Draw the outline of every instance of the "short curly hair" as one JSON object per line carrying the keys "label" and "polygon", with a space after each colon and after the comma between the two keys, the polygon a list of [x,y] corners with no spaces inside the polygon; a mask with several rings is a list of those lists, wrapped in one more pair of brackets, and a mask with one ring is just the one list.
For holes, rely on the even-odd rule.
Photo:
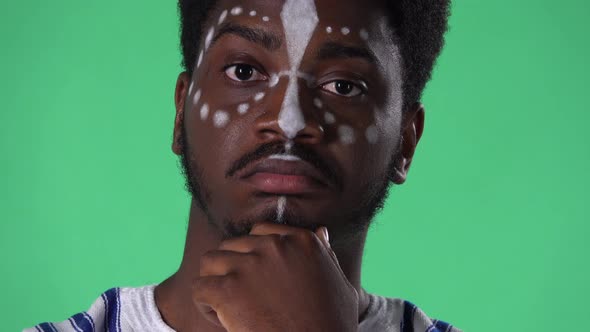
{"label": "short curly hair", "polygon": [[[450,12],[450,0],[388,0],[386,6],[390,23],[395,32],[395,37],[401,52],[403,71],[403,98],[404,110],[421,100],[422,93],[431,76],[435,62],[444,45],[444,35],[448,28],[448,19]],[[179,0],[178,5],[180,17],[180,29],[181,47],[183,55],[182,65],[187,72],[192,75],[193,67],[197,54],[199,44],[195,41],[200,41],[204,23],[210,10],[215,6],[216,0]]]}

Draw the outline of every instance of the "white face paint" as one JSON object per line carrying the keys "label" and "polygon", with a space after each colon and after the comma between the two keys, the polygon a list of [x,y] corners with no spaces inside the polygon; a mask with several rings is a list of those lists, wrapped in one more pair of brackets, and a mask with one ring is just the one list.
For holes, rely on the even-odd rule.
{"label": "white face paint", "polygon": [[327,111],[324,115],[324,119],[327,124],[334,124],[336,121],[335,117],[332,113],[328,112]]}
{"label": "white face paint", "polygon": [[[309,88],[314,88],[315,78],[308,74],[299,71],[300,64],[309,42],[317,26],[319,20],[315,6],[314,0],[286,0],[281,13],[281,17],[285,31],[290,68],[270,76],[268,84],[269,89],[277,86],[282,76],[288,77],[288,84],[279,115],[279,125],[289,139],[293,139],[305,126],[305,120],[300,108],[298,79],[300,78],[306,81]],[[339,136],[342,143],[351,144],[356,140],[355,133],[351,126],[341,125],[338,129]],[[380,120],[376,118],[376,123],[365,129],[364,136],[369,143],[375,144],[379,138],[378,122],[384,120],[382,115]],[[204,55],[211,44],[215,31],[215,26],[209,28],[203,48],[200,52],[197,67],[201,65]],[[236,16],[242,15],[244,11],[242,7],[234,7],[230,11],[226,10],[222,11],[218,19],[217,25],[223,24],[229,14]],[[217,112],[214,116],[214,125],[219,128],[225,127],[230,118],[228,112]],[[372,49],[384,47],[378,43],[369,43],[369,32],[363,28],[358,31],[360,38],[367,42]],[[329,125],[335,124],[337,120],[334,114],[330,112],[324,112],[324,122]],[[242,115],[247,113],[250,107],[250,103],[243,103],[237,106],[237,112]],[[260,102],[265,96],[265,92],[259,92],[252,97],[252,102]],[[210,110],[206,103],[201,109],[201,118],[206,119]],[[312,100],[314,105],[318,110],[324,107],[322,100],[316,97]],[[345,26],[339,29],[343,35],[349,35],[351,31],[350,27]],[[198,103],[201,93],[199,89],[193,98],[194,105]],[[252,10],[246,14],[253,17],[258,15],[257,10]],[[325,31],[330,34],[335,30],[331,26],[326,26]],[[266,22],[270,21],[269,16],[263,16],[262,20]],[[192,83],[188,91],[191,96],[194,87]],[[383,51],[381,48],[376,51]]]}
{"label": "white face paint", "polygon": [[269,86],[270,88],[274,87],[278,84],[280,79],[279,75],[275,74],[272,74],[269,80]]}
{"label": "white face paint", "polygon": [[200,99],[201,95],[201,91],[199,88],[195,94],[193,98],[193,105],[197,105]]}
{"label": "white face paint", "polygon": [[277,213],[277,219],[278,223],[283,223],[283,218],[285,209],[287,202],[286,198],[285,196],[281,196],[278,200]]}
{"label": "white face paint", "polygon": [[261,101],[265,96],[265,93],[263,92],[259,92],[261,93],[257,93],[254,97],[254,100],[257,102]]}
{"label": "white face paint", "polygon": [[229,115],[227,112],[219,110],[220,111],[215,112],[213,119],[214,125],[214,126],[218,128],[222,128],[226,126],[228,123],[230,119]]}
{"label": "white face paint", "polygon": [[194,87],[194,82],[191,81],[189,88],[188,94],[190,95],[188,96],[192,95],[192,94]]}
{"label": "white face paint", "polygon": [[322,99],[316,98],[315,97],[313,101],[315,106],[319,109],[321,109],[323,106],[323,104],[321,100]]}
{"label": "white face paint", "polygon": [[354,130],[351,126],[345,125],[340,125],[338,128],[338,133],[340,137],[341,142],[346,145],[353,144],[355,141],[355,134]]}
{"label": "white face paint", "polygon": [[298,157],[293,155],[287,154],[276,154],[270,156],[269,159],[274,159],[290,161],[301,161],[301,158]]}
{"label": "white face paint", "polygon": [[[271,155],[269,158],[287,161],[302,161],[299,157],[290,154],[294,139],[305,126],[305,120],[300,106],[299,93],[299,79],[305,80],[309,88],[315,88],[316,78],[306,73],[299,71],[303,57],[310,41],[317,27],[319,20],[314,0],[286,0],[284,4],[280,15],[284,29],[285,39],[289,61],[289,69],[273,74],[269,78],[268,87],[272,88],[278,85],[281,77],[288,77],[288,84],[278,117],[278,123],[288,140],[285,144],[286,153]],[[384,76],[393,80],[394,89],[401,91],[401,83],[396,80],[400,71],[398,52],[391,56],[391,47],[384,45],[382,35],[388,31],[387,26],[384,22],[380,27],[382,31],[377,31],[377,39],[365,29],[356,30],[352,37],[357,33],[360,38],[365,41],[379,59],[386,59],[387,63],[380,68],[385,72]],[[379,116],[375,110],[375,123],[364,130],[364,136],[369,143],[374,144],[378,142],[383,132],[382,128],[391,125],[391,117],[384,115]],[[254,17],[258,16],[260,21],[269,22],[270,18],[254,10],[244,12],[243,7],[235,7],[230,10],[222,10],[216,25],[222,24],[230,13],[232,16],[247,15]],[[357,139],[355,130],[352,126],[345,124],[340,124],[335,127],[342,144],[349,145],[354,144]],[[226,127],[230,120],[230,113],[219,109],[212,115],[212,121],[215,127],[220,128]],[[258,92],[247,102],[237,105],[237,113],[242,115],[246,114],[254,103],[259,102],[266,96],[265,92]],[[217,25],[209,28],[205,41],[197,62],[197,68],[202,64],[203,58],[207,50],[211,45]],[[287,196],[280,196],[277,202],[277,218],[279,222],[283,222],[285,210],[287,205]],[[351,35],[351,30],[348,26],[340,27],[328,26],[320,30],[330,34],[340,31],[343,36]],[[204,103],[200,109],[200,116],[203,121],[207,120],[210,111],[208,103]],[[337,120],[334,114],[327,112],[323,112],[325,123],[331,125],[336,124]],[[329,105],[324,105],[321,99],[313,98],[313,105],[318,109],[329,110]],[[201,96],[201,90],[197,90],[193,97],[194,105],[198,103]],[[191,95],[194,87],[192,83],[188,90]],[[363,129],[357,128],[360,136],[363,137]]]}
{"label": "white face paint", "polygon": [[231,13],[234,17],[235,16],[242,14],[243,10],[240,6],[232,8]]}
{"label": "white face paint", "polygon": [[289,140],[292,139],[305,127],[305,121],[300,108],[297,72],[308,44],[319,21],[315,5],[314,0],[286,0],[281,11],[281,18],[285,30],[286,42],[291,70],[289,77],[289,82],[279,115],[279,125]]}
{"label": "white face paint", "polygon": [[226,10],[224,10],[221,14],[218,21],[218,25],[222,24],[227,17],[228,11]]}
{"label": "white face paint", "polygon": [[204,121],[207,119],[209,112],[209,107],[207,103],[204,103],[201,108],[200,113],[201,120]]}
{"label": "white face paint", "polygon": [[215,29],[213,28],[215,27],[211,27],[208,32],[206,37],[205,42],[204,50],[206,51],[209,47],[211,43],[214,36]]}
{"label": "white face paint", "polygon": [[204,54],[202,50],[199,55],[197,64],[197,68],[200,67],[201,64],[203,59]]}
{"label": "white face paint", "polygon": [[249,108],[249,104],[247,103],[243,103],[239,105],[237,109],[238,113],[242,115],[246,114]]}

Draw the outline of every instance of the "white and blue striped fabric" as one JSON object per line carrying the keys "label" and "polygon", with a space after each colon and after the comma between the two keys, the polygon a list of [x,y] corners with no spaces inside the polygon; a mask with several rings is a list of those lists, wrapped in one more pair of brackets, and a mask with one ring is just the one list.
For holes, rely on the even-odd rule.
{"label": "white and blue striped fabric", "polygon": [[[24,330],[24,332],[120,332],[135,331],[176,332],[163,321],[154,299],[154,285],[135,288],[113,288],[102,294],[92,305],[88,311],[79,313],[62,322],[56,323],[43,323]],[[387,298],[371,294],[369,307],[365,316],[359,326],[359,332],[462,332],[456,328],[445,322],[431,319],[421,310],[411,303],[400,299]]]}

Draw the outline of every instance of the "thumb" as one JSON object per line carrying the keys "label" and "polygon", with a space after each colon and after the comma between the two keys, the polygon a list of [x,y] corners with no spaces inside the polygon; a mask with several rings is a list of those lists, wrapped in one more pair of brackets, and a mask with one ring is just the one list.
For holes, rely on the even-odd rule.
{"label": "thumb", "polygon": [[315,233],[327,249],[332,247],[331,246],[329,240],[329,236],[327,228],[324,226],[320,226],[322,227],[317,228],[315,232]]}
{"label": "thumb", "polygon": [[331,245],[329,239],[329,234],[327,228],[323,226],[316,229],[315,233],[319,238],[324,245],[327,251],[336,265],[339,266],[339,263],[336,255],[334,251],[332,250]]}

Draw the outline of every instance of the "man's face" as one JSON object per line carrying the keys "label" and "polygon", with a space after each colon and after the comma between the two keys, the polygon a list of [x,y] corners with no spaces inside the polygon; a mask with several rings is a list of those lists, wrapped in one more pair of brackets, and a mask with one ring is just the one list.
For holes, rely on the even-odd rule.
{"label": "man's face", "polygon": [[402,113],[401,59],[380,1],[334,0],[254,0],[250,1],[224,0],[209,13],[192,78],[187,77],[179,119],[174,150],[183,156],[183,162],[193,195],[204,209],[211,223],[220,227],[227,237],[245,234],[254,222],[272,221],[313,229],[320,225],[327,226],[332,233],[349,235],[366,226],[387,193],[388,172],[400,144]]}

